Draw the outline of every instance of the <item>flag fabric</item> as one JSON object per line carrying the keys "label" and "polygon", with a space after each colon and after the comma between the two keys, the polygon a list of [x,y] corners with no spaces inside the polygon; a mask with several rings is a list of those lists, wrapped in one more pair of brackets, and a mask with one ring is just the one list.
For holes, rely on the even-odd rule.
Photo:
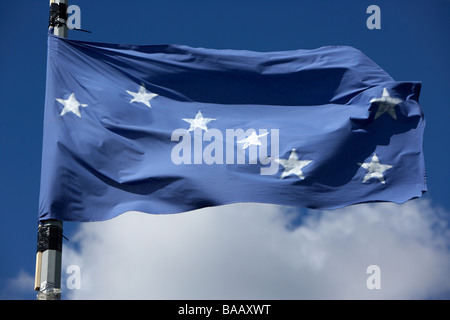
{"label": "flag fabric", "polygon": [[67,221],[96,221],[109,219],[127,211],[140,211],[153,214],[179,213],[201,208],[240,202],[255,202],[323,209],[331,209],[359,203],[382,201],[401,203],[420,196],[426,191],[425,169],[422,143],[425,121],[418,102],[421,82],[398,82],[360,51],[349,46],[332,46],[309,50],[266,52],[196,48],[180,45],[118,45],[68,40],[49,34],[39,220],[56,219]]}

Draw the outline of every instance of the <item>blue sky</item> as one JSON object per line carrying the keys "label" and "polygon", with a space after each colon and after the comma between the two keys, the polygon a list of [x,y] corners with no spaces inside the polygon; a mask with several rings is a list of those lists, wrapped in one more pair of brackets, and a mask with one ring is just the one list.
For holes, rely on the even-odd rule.
{"label": "blue sky", "polygon": [[[398,81],[423,81],[420,101],[426,120],[424,147],[429,192],[421,199],[402,206],[381,208],[358,206],[366,220],[360,221],[355,208],[341,212],[342,221],[335,220],[339,214],[301,210],[294,214],[290,208],[270,208],[262,222],[255,223],[252,213],[261,207],[245,207],[249,213],[243,222],[231,212],[229,220],[213,221],[203,212],[191,218],[184,214],[171,224],[164,221],[136,222],[134,217],[121,225],[135,227],[151,222],[153,231],[158,233],[153,224],[158,223],[170,233],[176,230],[186,237],[196,236],[215,241],[224,254],[214,261],[225,261],[232,249],[219,231],[215,234],[202,234],[202,226],[213,229],[219,221],[233,230],[233,221],[261,228],[250,232],[248,250],[259,253],[255,258],[266,255],[250,246],[253,240],[255,247],[277,216],[273,211],[281,210],[288,220],[274,222],[280,232],[272,235],[275,243],[295,245],[293,237],[285,242],[281,226],[290,221],[301,221],[294,215],[306,215],[303,228],[296,227],[296,235],[314,254],[303,256],[305,263],[313,269],[297,269],[302,271],[325,270],[331,265],[342,265],[341,276],[350,267],[338,262],[346,255],[345,244],[322,235],[322,231],[331,236],[338,225],[348,232],[350,242],[363,239],[354,229],[367,230],[380,240],[380,233],[393,241],[388,245],[376,240],[372,252],[380,250],[384,244],[404,254],[404,260],[394,263],[397,251],[392,251],[392,257],[378,256],[388,267],[392,261],[392,280],[401,273],[405,281],[366,298],[449,298],[450,286],[445,272],[439,273],[439,268],[450,264],[448,227],[450,204],[448,182],[450,178],[450,130],[448,125],[450,107],[447,96],[450,85],[450,0],[371,1],[359,0],[324,1],[263,0],[191,1],[99,1],[75,0],[70,3],[81,7],[83,29],[91,30],[91,34],[70,30],[68,38],[102,42],[146,44],[183,44],[195,47],[242,49],[261,51],[274,51],[296,49],[311,49],[327,45],[349,45],[361,50]],[[35,260],[45,85],[48,8],[48,1],[25,0],[17,4],[7,0],[0,3],[0,64],[1,76],[0,97],[0,188],[1,218],[0,299],[34,299],[33,283]],[[210,271],[218,287],[203,285],[208,279],[193,275],[201,294],[196,295],[187,289],[192,283],[180,281],[179,298],[202,297],[249,298],[270,297],[263,292],[279,292],[278,298],[335,298],[352,296],[333,292],[324,281],[308,282],[310,295],[304,292],[300,295],[290,283],[291,278],[266,283],[257,291],[237,291],[239,286],[222,289],[223,284],[217,279],[221,264],[217,263],[216,273]],[[84,280],[96,274],[87,266],[97,261],[99,269],[110,256],[101,256],[87,247],[85,238],[93,239],[97,233],[112,243],[116,241],[104,235],[116,231],[125,236],[115,222],[86,224],[65,223],[64,234],[71,240],[65,243],[65,265],[80,264]],[[111,292],[110,283],[91,280],[91,284],[83,283],[84,291],[66,292],[66,298],[83,298],[108,297],[105,287]],[[374,4],[381,8],[381,30],[370,30],[366,27],[367,7]],[[228,277],[239,279],[251,263],[241,263],[226,273]],[[144,238],[148,241],[161,241],[176,253],[183,250],[161,234],[161,238]],[[390,217],[380,225],[373,222],[368,214],[379,217],[384,209],[397,217]],[[438,277],[411,287],[402,286],[425,276],[429,272]],[[167,293],[145,295],[146,290],[140,287],[141,297],[174,297]],[[105,265],[103,273],[120,278],[120,270],[111,270]],[[153,254],[164,258],[163,249],[152,242]],[[414,266],[414,261],[423,261],[425,256],[436,264]],[[157,280],[146,278],[148,273],[145,268],[137,278],[144,282]],[[347,247],[363,257],[366,247]],[[342,286],[356,285],[359,280],[350,276]],[[182,228],[183,223],[198,231],[192,234]],[[254,277],[255,284],[268,277],[261,270],[260,278]],[[184,260],[194,270],[203,270],[197,264]],[[283,261],[294,254],[294,248],[279,259]],[[409,272],[400,272],[402,263],[408,263]],[[165,270],[167,266],[162,260],[155,270]],[[197,249],[191,251],[201,259],[203,251]],[[226,207],[214,216],[228,215]],[[306,280],[299,275],[299,285],[305,286]],[[288,263],[278,267],[297,270]],[[135,297],[122,292],[114,297]],[[342,257],[334,256],[331,252],[342,252]],[[152,263],[138,259],[139,264]],[[377,236],[375,226],[381,228]],[[98,250],[106,250],[97,243]],[[142,237],[148,236],[144,228]],[[315,243],[311,237],[318,237]],[[337,272],[331,268],[328,273]]]}

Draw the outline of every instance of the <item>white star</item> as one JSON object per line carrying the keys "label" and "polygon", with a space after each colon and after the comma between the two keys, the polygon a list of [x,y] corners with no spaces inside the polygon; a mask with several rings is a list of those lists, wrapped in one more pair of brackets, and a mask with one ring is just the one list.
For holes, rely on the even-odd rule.
{"label": "white star", "polygon": [[244,139],[236,142],[241,143],[243,143],[244,144],[242,148],[242,149],[246,149],[247,148],[251,145],[261,145],[261,140],[260,142],[259,138],[267,135],[270,133],[264,133],[258,136],[254,130],[251,134],[251,135]]}
{"label": "white star", "polygon": [[142,84],[139,89],[137,93],[126,90],[126,92],[132,96],[134,97],[130,101],[130,103],[136,102],[140,102],[151,108],[150,100],[159,95],[157,94],[152,93],[148,91],[147,91],[144,85],[145,84]]}
{"label": "white star", "polygon": [[64,106],[63,110],[61,111],[60,116],[62,116],[69,112],[71,112],[81,118],[80,106],[82,107],[86,107],[89,105],[79,103],[77,99],[76,98],[74,93],[72,93],[67,100],[61,99],[56,98],[56,100]]}
{"label": "white star", "polygon": [[370,163],[358,163],[358,166],[359,165],[368,171],[365,176],[363,180],[363,183],[372,178],[378,178],[381,183],[385,184],[384,175],[383,177],[383,172],[393,167],[392,165],[381,164],[376,154],[374,153],[373,155]]}
{"label": "white star", "polygon": [[374,119],[376,119],[384,113],[386,112],[391,115],[393,119],[397,119],[395,110],[395,106],[400,103],[404,101],[396,98],[392,98],[389,94],[386,88],[383,89],[382,97],[380,98],[375,98],[371,100],[370,99],[370,103],[377,103],[378,105],[378,109]]}
{"label": "white star", "polygon": [[217,119],[207,118],[203,118],[201,111],[198,111],[198,112],[195,117],[196,118],[190,119],[181,119],[183,120],[189,123],[190,123],[190,129],[189,127],[188,131],[193,131],[197,128],[199,128],[203,130],[208,131],[208,129],[206,125],[211,121],[215,120]]}
{"label": "white star", "polygon": [[290,155],[288,159],[274,159],[276,162],[280,164],[285,168],[280,178],[282,179],[292,174],[293,174],[297,175],[300,180],[301,180],[305,179],[304,175],[302,171],[303,168],[312,162],[312,160],[298,160],[298,157],[295,149],[292,149]]}

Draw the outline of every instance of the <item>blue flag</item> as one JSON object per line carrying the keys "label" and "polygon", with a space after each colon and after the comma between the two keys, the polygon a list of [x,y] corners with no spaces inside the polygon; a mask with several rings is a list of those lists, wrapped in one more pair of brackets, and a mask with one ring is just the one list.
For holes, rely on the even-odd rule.
{"label": "blue flag", "polygon": [[39,220],[54,219],[69,221],[100,221],[133,210],[156,214],[178,213],[200,208],[240,202],[256,202],[324,209],[332,209],[363,202],[386,201],[401,203],[420,196],[426,191],[425,171],[422,147],[424,119],[418,100],[421,82],[398,82],[357,49],[345,46],[324,47],[313,50],[296,50],[280,52],[256,52],[240,50],[217,50],[175,45],[121,45],[74,41],[49,35],[40,207]]}

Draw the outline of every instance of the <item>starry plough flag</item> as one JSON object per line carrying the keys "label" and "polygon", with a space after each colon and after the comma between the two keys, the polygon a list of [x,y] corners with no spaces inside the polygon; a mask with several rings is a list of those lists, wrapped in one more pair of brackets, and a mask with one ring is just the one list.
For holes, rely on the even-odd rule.
{"label": "starry plough flag", "polygon": [[359,50],[344,46],[277,52],[257,52],[242,50],[217,50],[174,45],[152,45],[146,46],[93,43],[63,39],[50,34],[49,39],[39,220],[56,219],[68,221],[95,221],[108,219],[132,210],[156,214],[179,213],[201,208],[239,202],[257,202],[325,209],[331,209],[359,203],[385,201],[400,203],[421,196],[426,190],[422,140],[425,121],[418,100],[421,86],[420,82],[397,82]]}

